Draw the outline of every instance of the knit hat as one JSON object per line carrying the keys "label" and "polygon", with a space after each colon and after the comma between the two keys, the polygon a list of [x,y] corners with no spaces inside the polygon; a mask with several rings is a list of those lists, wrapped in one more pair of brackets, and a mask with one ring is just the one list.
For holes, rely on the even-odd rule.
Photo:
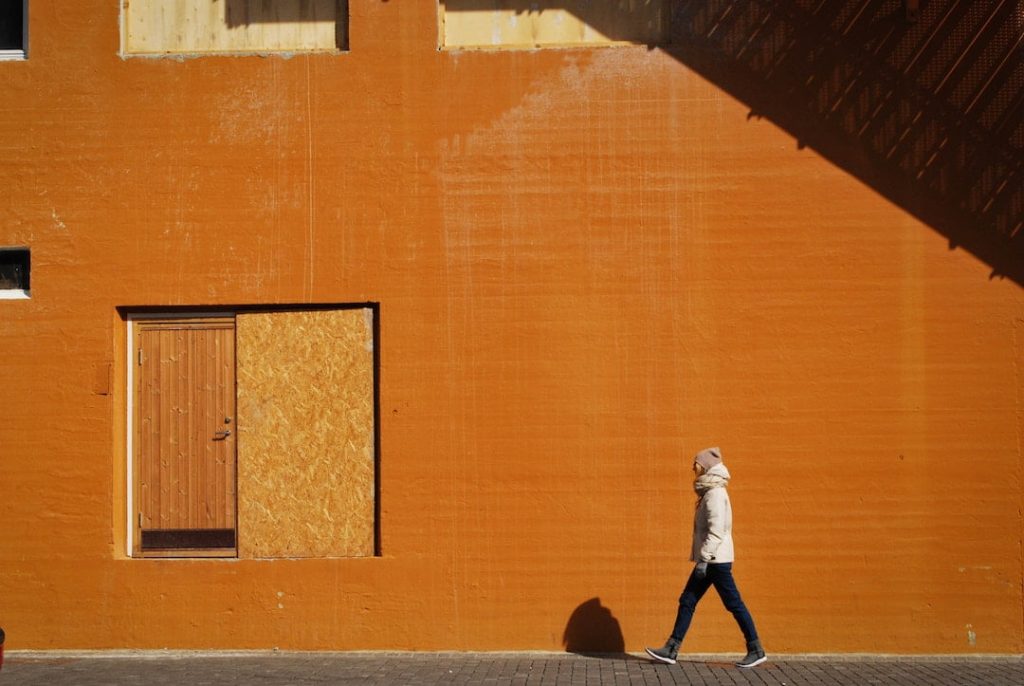
{"label": "knit hat", "polygon": [[710,469],[714,466],[721,463],[722,459],[720,449],[717,447],[712,447],[703,450],[696,454],[694,461],[703,467],[706,471]]}

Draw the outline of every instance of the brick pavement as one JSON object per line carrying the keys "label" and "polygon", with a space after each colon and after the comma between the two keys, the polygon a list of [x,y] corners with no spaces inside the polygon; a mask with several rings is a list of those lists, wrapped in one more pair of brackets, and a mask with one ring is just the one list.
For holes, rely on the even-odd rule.
{"label": "brick pavement", "polygon": [[677,666],[659,665],[637,655],[589,656],[558,653],[234,653],[184,652],[46,653],[10,652],[0,673],[0,686],[95,686],[122,685],[169,686],[280,685],[297,686],[335,684],[455,684],[575,686],[582,684],[625,686],[681,684],[707,685],[808,686],[864,686],[874,684],[906,684],[912,686],[1024,686],[1024,658],[1018,656],[996,657],[861,657],[826,656],[778,657],[751,671],[735,668],[726,656],[689,656]]}

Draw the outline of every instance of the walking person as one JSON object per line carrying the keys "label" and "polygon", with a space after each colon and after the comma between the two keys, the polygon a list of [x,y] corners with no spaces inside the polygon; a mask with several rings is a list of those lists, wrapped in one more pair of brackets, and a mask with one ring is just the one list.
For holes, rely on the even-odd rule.
{"label": "walking person", "polygon": [[690,560],[696,564],[679,599],[679,605],[674,627],[665,645],[658,649],[646,648],[646,652],[655,660],[668,664],[675,664],[679,648],[688,630],[697,604],[710,587],[714,586],[727,610],[732,613],[746,640],[747,654],[736,666],[743,668],[750,668],[765,662],[767,658],[757,634],[753,620],[739,593],[732,575],[734,552],[732,533],[732,510],[726,488],[731,475],[722,461],[720,449],[715,447],[703,450],[694,457],[693,469],[695,474],[694,489],[698,498],[694,518],[693,535]]}

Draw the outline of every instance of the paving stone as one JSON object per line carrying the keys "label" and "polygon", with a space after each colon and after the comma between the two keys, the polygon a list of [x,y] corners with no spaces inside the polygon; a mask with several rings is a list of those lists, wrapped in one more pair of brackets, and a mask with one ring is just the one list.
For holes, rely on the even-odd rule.
{"label": "paving stone", "polygon": [[779,656],[752,670],[738,669],[724,656],[688,656],[674,666],[657,664],[639,655],[583,655],[556,653],[231,653],[185,652],[47,653],[21,652],[9,654],[0,673],[0,686],[117,686],[138,684],[148,686],[226,686],[240,684],[263,686],[311,686],[327,684],[470,684],[532,686],[575,686],[581,684],[604,686],[728,685],[747,686],[864,686],[872,684],[947,686],[1024,686],[1024,658],[1018,656],[998,657],[947,657]]}

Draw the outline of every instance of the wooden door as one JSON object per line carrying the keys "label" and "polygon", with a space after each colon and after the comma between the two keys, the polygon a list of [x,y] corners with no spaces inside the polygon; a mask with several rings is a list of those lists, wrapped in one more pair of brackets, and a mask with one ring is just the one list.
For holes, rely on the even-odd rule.
{"label": "wooden door", "polygon": [[134,455],[136,523],[135,552],[142,555],[235,555],[236,544],[235,326],[233,317],[135,321]]}

